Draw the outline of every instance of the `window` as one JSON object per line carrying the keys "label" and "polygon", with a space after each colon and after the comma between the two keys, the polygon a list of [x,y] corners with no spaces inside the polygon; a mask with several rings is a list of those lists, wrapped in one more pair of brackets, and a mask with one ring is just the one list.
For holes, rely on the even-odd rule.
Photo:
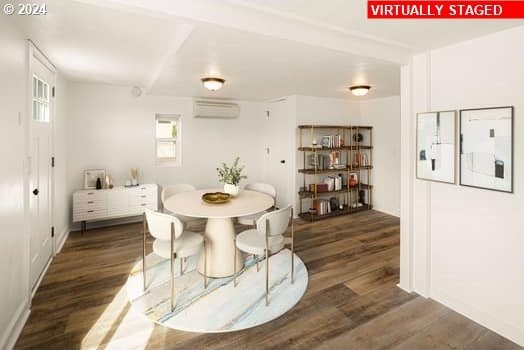
{"label": "window", "polygon": [[180,155],[181,123],[179,115],[156,115],[156,156],[157,162],[161,165],[180,165]]}
{"label": "window", "polygon": [[32,101],[32,117],[34,121],[45,122],[49,122],[49,108],[50,92],[49,86],[47,83],[35,76],[33,76]]}

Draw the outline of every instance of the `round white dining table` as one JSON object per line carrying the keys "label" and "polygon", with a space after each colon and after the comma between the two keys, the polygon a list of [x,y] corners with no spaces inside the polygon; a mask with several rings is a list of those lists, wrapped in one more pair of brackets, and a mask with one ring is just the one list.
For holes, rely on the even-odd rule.
{"label": "round white dining table", "polygon": [[[239,194],[226,203],[220,204],[208,204],[202,200],[202,194],[210,192],[221,192],[216,189],[207,189],[178,193],[165,200],[164,207],[174,214],[198,218],[206,218],[207,222],[204,235],[206,241],[207,271],[206,275],[210,277],[225,277],[233,275],[234,271],[233,259],[236,247],[234,241],[236,235],[232,218],[260,213],[274,205],[274,199],[268,195],[258,192],[247,190],[241,190]],[[204,256],[200,255],[198,271],[204,274]],[[236,262],[238,272],[243,266],[243,260],[239,252]]]}

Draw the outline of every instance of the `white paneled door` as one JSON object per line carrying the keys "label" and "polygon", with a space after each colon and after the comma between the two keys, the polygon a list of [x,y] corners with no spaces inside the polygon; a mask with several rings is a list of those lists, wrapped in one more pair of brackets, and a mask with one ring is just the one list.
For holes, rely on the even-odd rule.
{"label": "white paneled door", "polygon": [[31,286],[34,288],[39,278],[53,254],[53,241],[51,229],[52,201],[52,171],[51,162],[52,154],[53,96],[54,73],[36,57],[31,54],[31,101],[29,131],[29,201],[30,223],[30,272]]}
{"label": "white paneled door", "polygon": [[295,124],[293,116],[290,113],[289,102],[287,98],[269,103],[268,127],[267,168],[267,174],[268,182],[276,187],[277,193],[277,207],[282,208],[292,203],[291,190],[291,177],[293,173],[292,160],[292,156],[295,134]]}

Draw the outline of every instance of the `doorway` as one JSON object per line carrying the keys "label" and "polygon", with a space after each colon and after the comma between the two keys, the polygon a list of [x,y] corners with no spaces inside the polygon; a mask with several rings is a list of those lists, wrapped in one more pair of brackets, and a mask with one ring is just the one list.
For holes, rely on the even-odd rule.
{"label": "doorway", "polygon": [[293,116],[290,112],[290,101],[286,99],[279,100],[270,102],[267,119],[267,146],[266,150],[267,156],[266,177],[269,183],[275,186],[277,193],[276,206],[282,208],[293,203],[293,199],[292,188],[293,184],[291,176],[294,174],[293,157],[293,149],[295,137],[295,122]]}
{"label": "doorway", "polygon": [[30,236],[30,280],[31,288],[34,289],[52,256],[54,243],[53,239],[54,233],[52,228],[53,188],[52,158],[53,152],[54,87],[55,75],[54,71],[42,56],[30,44],[30,103],[28,129],[28,175],[29,197],[28,201]]}

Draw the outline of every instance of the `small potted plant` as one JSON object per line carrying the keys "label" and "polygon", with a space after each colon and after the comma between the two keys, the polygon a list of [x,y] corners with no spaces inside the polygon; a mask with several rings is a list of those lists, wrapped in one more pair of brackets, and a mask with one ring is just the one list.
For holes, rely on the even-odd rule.
{"label": "small potted plant", "polygon": [[225,163],[222,163],[222,168],[217,168],[218,175],[219,181],[224,183],[224,192],[229,194],[235,196],[239,193],[239,189],[238,184],[243,179],[247,179],[247,176],[241,174],[245,166],[238,166],[239,158],[238,156],[233,163],[232,167],[228,167]]}

